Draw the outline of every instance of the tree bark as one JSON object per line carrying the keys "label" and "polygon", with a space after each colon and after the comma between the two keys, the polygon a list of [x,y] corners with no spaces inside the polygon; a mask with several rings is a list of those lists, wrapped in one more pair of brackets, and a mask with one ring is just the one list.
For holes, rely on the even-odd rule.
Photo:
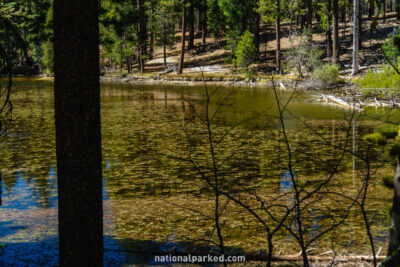
{"label": "tree bark", "polygon": [[131,69],[130,60],[130,56],[126,56],[126,60],[127,68],[129,75],[131,73]]}
{"label": "tree bark", "polygon": [[375,8],[375,0],[371,0],[367,1],[369,2],[369,7],[368,18],[370,19],[374,16]]}
{"label": "tree bark", "polygon": [[202,42],[204,46],[206,44],[207,30],[207,0],[203,0],[203,13],[202,20],[203,18],[202,29]]}
{"label": "tree bark", "polygon": [[102,165],[100,119],[99,49],[98,6],[98,1],[86,0],[77,1],[73,0],[55,0],[53,8],[54,16],[54,63],[55,81],[54,86],[55,106],[56,146],[57,163],[59,234],[60,266],[103,266],[103,222],[102,199]]}
{"label": "tree bark", "polygon": [[150,44],[149,55],[149,59],[153,59],[154,53],[154,40],[153,23],[154,5],[153,0],[150,0],[150,16],[149,21],[150,39]]}
{"label": "tree bark", "polygon": [[144,73],[145,70],[144,67],[143,53],[144,55],[143,38],[143,10],[142,1],[144,0],[137,0],[137,5],[138,23],[137,27],[138,49],[138,59],[139,69],[141,73]]}
{"label": "tree bark", "polygon": [[255,44],[257,51],[257,55],[259,58],[260,52],[260,29],[261,15],[259,13],[255,12],[255,30],[254,37]]}
{"label": "tree bark", "polygon": [[280,32],[280,0],[277,0],[277,9],[276,28],[276,71],[279,73],[281,73],[281,51]]}
{"label": "tree bark", "polygon": [[383,16],[383,23],[385,23],[386,17],[386,1],[384,0],[382,0],[382,4]]}
{"label": "tree bark", "polygon": [[362,45],[363,34],[362,30],[363,20],[363,4],[364,2],[359,0],[358,9],[358,28],[359,26],[358,35],[358,45],[359,49],[362,49],[363,46]]}
{"label": "tree bark", "polygon": [[189,13],[188,15],[189,31],[188,50],[194,49],[194,40],[195,36],[194,31],[195,33],[195,28],[194,21],[195,23],[194,5],[194,1],[192,0],[190,0]]}
{"label": "tree bark", "polygon": [[312,17],[313,12],[312,5],[312,0],[307,0],[305,1],[306,3],[306,13],[307,11],[306,17],[307,27],[309,30],[311,34],[312,32],[312,21],[313,15]]}
{"label": "tree bark", "polygon": [[19,45],[20,45],[25,57],[26,62],[28,66],[32,66],[33,64],[29,56],[28,49],[29,49],[29,45],[27,44],[26,40],[23,39],[21,35],[18,31],[16,27],[7,19],[3,19],[4,24],[5,22],[6,28],[7,28],[13,32],[13,36],[18,40]]}
{"label": "tree bark", "polygon": [[200,9],[197,9],[196,12],[196,35],[199,35],[201,32],[201,14]]}
{"label": "tree bark", "polygon": [[165,32],[166,34],[166,24],[164,20],[164,18],[162,18],[163,30],[163,54],[164,64],[166,67],[167,63],[167,42],[166,37],[167,39]]}
{"label": "tree bark", "polygon": [[359,70],[359,65],[358,59],[359,61],[358,54],[358,50],[359,40],[358,42],[359,36],[359,28],[358,24],[359,20],[358,21],[359,5],[359,0],[354,0],[353,11],[353,49],[352,64],[352,75],[358,74]]}
{"label": "tree bark", "polygon": [[326,4],[327,14],[327,21],[326,40],[326,47],[327,57],[331,57],[332,55],[332,45],[333,47],[332,40],[332,35],[331,18],[332,18],[331,14],[332,4],[331,0],[327,0]]}
{"label": "tree bark", "polygon": [[[294,0],[291,0],[290,3],[290,9],[289,13],[290,18],[289,27],[289,34],[288,39],[291,40],[293,32],[293,25],[294,9]],[[297,27],[297,22],[296,25]]]}
{"label": "tree bark", "polygon": [[183,5],[182,24],[182,31],[181,52],[180,59],[179,63],[178,74],[182,74],[183,73],[183,69],[185,52],[185,48],[186,22],[186,0],[182,0],[183,1]]}
{"label": "tree bark", "polygon": [[333,3],[333,58],[332,56],[334,65],[335,64],[339,64],[340,62],[340,52],[339,33],[339,13],[338,0],[333,0],[332,5]]}

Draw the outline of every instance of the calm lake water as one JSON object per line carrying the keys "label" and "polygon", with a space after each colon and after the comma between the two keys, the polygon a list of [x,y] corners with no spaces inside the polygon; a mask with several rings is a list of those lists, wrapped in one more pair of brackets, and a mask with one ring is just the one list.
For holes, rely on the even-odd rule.
{"label": "calm lake water", "polygon": [[[102,84],[102,119],[105,233],[105,266],[118,266],[122,264],[155,264],[152,256],[138,255],[138,251],[167,251],[173,248],[182,251],[214,251],[213,242],[217,242],[213,221],[213,192],[188,160],[190,156],[207,175],[211,161],[204,117],[205,111],[204,88],[200,87]],[[57,265],[57,193],[53,99],[51,82],[32,80],[17,80],[13,87],[12,102],[14,106],[13,119],[0,143],[0,169],[2,180],[0,215],[0,244],[4,244],[4,251],[0,251],[0,266]],[[276,204],[270,211],[277,216],[283,214],[278,205],[291,205],[293,199],[290,195],[293,189],[288,169],[288,155],[279,124],[277,107],[272,89],[259,88],[219,88],[213,95],[210,108],[218,169],[221,179],[221,186],[254,207],[258,205],[253,192],[266,203]],[[383,127],[378,118],[400,121],[399,113],[378,109],[369,109],[362,115],[314,101],[310,92],[295,94],[285,113],[285,121],[291,146],[295,173],[303,192],[310,190],[327,177],[343,153],[339,146],[363,155],[368,148],[361,137]],[[351,206],[349,200],[330,194],[334,191],[354,198],[363,184],[365,163],[346,152],[330,183],[318,194],[305,203],[303,215],[306,240],[310,240],[346,216],[345,222],[338,228],[312,243],[309,247],[318,254],[335,248],[341,254],[370,254],[369,245],[360,211],[357,205]],[[379,148],[371,152],[373,171],[366,207],[376,246],[386,248],[389,220],[388,211],[393,193],[382,185],[382,177],[393,174],[393,167],[379,161],[387,151]],[[254,252],[266,249],[265,231],[249,213],[223,198],[222,202],[227,205],[221,216],[224,240],[229,251]],[[276,253],[293,254],[300,251],[294,238],[282,228],[274,238]],[[283,103],[291,97],[292,91],[278,92]],[[260,212],[262,218],[268,221],[268,216]],[[295,231],[296,226],[288,222]]]}

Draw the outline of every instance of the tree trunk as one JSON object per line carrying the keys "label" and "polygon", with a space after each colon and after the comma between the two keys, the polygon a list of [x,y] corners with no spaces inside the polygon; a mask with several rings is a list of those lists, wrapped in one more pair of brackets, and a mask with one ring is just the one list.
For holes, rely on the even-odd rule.
{"label": "tree trunk", "polygon": [[260,53],[260,29],[261,15],[259,13],[255,13],[255,29],[254,38],[255,44],[257,51],[257,57],[259,57]]}
{"label": "tree trunk", "polygon": [[198,36],[201,32],[201,14],[200,9],[197,9],[196,12],[196,33]]}
{"label": "tree trunk", "polygon": [[164,64],[166,67],[167,63],[167,42],[166,37],[167,39],[166,34],[166,25],[164,19],[162,19],[163,27],[163,52]]}
{"label": "tree trunk", "polygon": [[194,1],[192,0],[190,2],[188,18],[189,26],[189,33],[188,48],[189,50],[194,49],[194,36],[195,28],[194,21],[195,23],[194,12]]}
{"label": "tree trunk", "polygon": [[141,73],[144,73],[144,63],[143,56],[144,52],[143,41],[143,32],[142,34],[143,28],[143,10],[142,1],[144,0],[137,0],[137,5],[138,23],[137,27],[138,49],[138,59],[139,69]]}
{"label": "tree trunk", "polygon": [[126,56],[126,60],[127,68],[129,75],[131,73],[131,69],[130,60],[130,56]]}
{"label": "tree trunk", "polygon": [[19,45],[20,45],[25,57],[26,63],[28,66],[32,66],[33,64],[29,56],[28,49],[29,51],[29,44],[22,38],[20,32],[19,34],[18,29],[8,20],[6,19],[2,21],[5,23],[7,29],[12,31],[13,33],[14,38],[18,39],[18,41]]}
{"label": "tree trunk", "polygon": [[349,9],[348,11],[349,23],[350,21],[352,22],[353,20],[354,14],[355,13],[350,11],[352,11],[351,8],[352,6],[354,11],[354,0],[348,0],[348,5]]}
{"label": "tree trunk", "polygon": [[280,53],[281,55],[280,36],[280,0],[277,0],[277,15],[278,13],[276,20],[276,71],[279,73],[281,73],[281,58]]}
{"label": "tree trunk", "polygon": [[398,254],[400,246],[400,159],[398,158],[397,162],[396,171],[394,177],[394,193],[392,206],[391,213],[391,222],[388,252],[388,256],[393,256],[388,264],[384,265],[389,267],[394,266],[400,266],[400,258]]}
{"label": "tree trunk", "polygon": [[185,52],[185,48],[186,22],[186,0],[182,0],[183,2],[183,6],[182,25],[182,35],[181,52],[180,59],[179,63],[178,74],[182,74],[183,73],[183,69]]}
{"label": "tree trunk", "polygon": [[309,30],[311,34],[312,32],[312,21],[313,15],[312,17],[313,12],[312,5],[312,0],[306,0],[306,17],[307,27]]}
{"label": "tree trunk", "polygon": [[[289,40],[291,40],[293,32],[293,24],[294,8],[294,0],[291,0],[290,3],[290,15],[289,32]],[[297,22],[296,25],[297,27]]]}
{"label": "tree trunk", "polygon": [[149,21],[150,39],[149,57],[149,59],[153,59],[154,55],[154,40],[153,23],[154,5],[153,0],[150,0],[150,16]]}
{"label": "tree trunk", "polygon": [[339,64],[340,62],[340,52],[339,33],[339,13],[338,0],[333,0],[332,5],[333,3],[333,63],[335,64]]}
{"label": "tree trunk", "polygon": [[103,266],[103,222],[102,199],[102,165],[100,119],[99,49],[98,6],[98,1],[84,0],[79,1],[71,0],[55,0],[53,8],[54,16],[54,66],[55,80],[54,84],[57,167],[60,266]]}
{"label": "tree trunk", "polygon": [[203,0],[203,13],[202,20],[203,18],[202,29],[202,42],[204,46],[206,44],[207,30],[207,0]]}
{"label": "tree trunk", "polygon": [[164,64],[166,67],[167,63],[167,55],[165,42],[163,46],[163,52]]}
{"label": "tree trunk", "polygon": [[368,18],[370,19],[374,16],[375,10],[375,0],[371,0],[367,1],[369,2],[369,7]]}
{"label": "tree trunk", "polygon": [[331,57],[332,55],[332,45],[333,47],[332,41],[331,18],[332,18],[331,14],[331,10],[332,6],[331,0],[327,0],[326,4],[327,14],[327,21],[326,40],[326,47],[327,57]]}
{"label": "tree trunk", "polygon": [[363,45],[362,44],[363,35],[362,31],[363,19],[363,1],[361,1],[359,0],[358,17],[358,25],[359,29],[358,34],[358,45],[359,49],[362,49]]}
{"label": "tree trunk", "polygon": [[359,70],[359,65],[358,59],[359,61],[358,54],[358,50],[359,40],[358,42],[359,36],[359,27],[358,23],[359,21],[358,17],[359,9],[359,0],[354,0],[354,4],[353,9],[354,7],[353,14],[353,50],[352,63],[353,63],[352,70],[352,75],[358,74]]}
{"label": "tree trunk", "polygon": [[386,17],[386,1],[384,0],[382,0],[382,4],[383,14],[383,23],[385,23]]}

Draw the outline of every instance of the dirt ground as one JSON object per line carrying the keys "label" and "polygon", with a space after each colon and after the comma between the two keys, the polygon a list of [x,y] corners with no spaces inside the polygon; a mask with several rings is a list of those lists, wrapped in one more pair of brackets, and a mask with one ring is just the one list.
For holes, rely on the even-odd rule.
{"label": "dirt ground", "polygon": [[[202,43],[201,34],[197,33],[195,41],[195,48],[187,52],[185,56],[185,68],[184,73],[189,73],[199,71],[195,67],[206,66],[203,72],[211,72],[228,73],[233,71],[232,65],[225,62],[225,58],[229,52],[224,49],[226,41],[222,39],[218,42],[212,38],[207,38],[205,46]],[[382,15],[378,20],[378,28],[371,34],[370,27],[371,20],[365,16],[363,25],[362,36],[362,46],[360,49],[360,66],[365,66],[368,68],[375,68],[384,62],[384,58],[380,50],[380,46],[383,42],[398,24],[396,22],[395,13],[387,13],[384,21]],[[276,43],[275,38],[274,24],[262,24],[260,51],[260,58],[258,63],[252,66],[253,70],[261,74],[265,74],[274,70],[275,47]],[[352,21],[339,22],[340,27],[339,32],[342,69],[351,66],[352,52]],[[292,39],[289,39],[289,22],[282,23],[282,31],[281,48],[283,53],[289,48],[297,44],[299,29],[294,23]],[[161,48],[156,48],[153,59],[146,62],[146,71],[153,73],[162,72],[167,68],[163,63],[163,56]],[[313,41],[324,50],[326,49],[326,37],[325,32],[317,32],[318,23],[314,20],[314,28]],[[180,56],[180,43],[178,42],[172,49],[168,50],[168,54],[167,61],[168,65],[177,64]],[[325,54],[323,60],[329,61]],[[179,32],[176,36],[178,40],[180,36]]]}

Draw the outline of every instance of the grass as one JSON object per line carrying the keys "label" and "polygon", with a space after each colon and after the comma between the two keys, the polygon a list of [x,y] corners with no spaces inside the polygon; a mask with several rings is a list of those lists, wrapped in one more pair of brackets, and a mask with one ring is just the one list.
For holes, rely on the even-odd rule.
{"label": "grass", "polygon": [[387,88],[400,89],[400,75],[399,75],[391,68],[385,68],[383,72],[373,73],[375,72],[369,71],[363,76],[361,78],[354,81],[359,86],[362,88]]}

